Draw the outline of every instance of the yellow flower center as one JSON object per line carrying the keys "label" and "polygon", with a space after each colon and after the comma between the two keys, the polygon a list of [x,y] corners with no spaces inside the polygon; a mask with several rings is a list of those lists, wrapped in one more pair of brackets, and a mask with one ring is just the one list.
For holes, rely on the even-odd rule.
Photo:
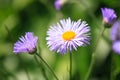
{"label": "yellow flower center", "polygon": [[62,38],[67,41],[68,41],[72,39],[76,36],[75,32],[71,31],[67,31],[62,34]]}

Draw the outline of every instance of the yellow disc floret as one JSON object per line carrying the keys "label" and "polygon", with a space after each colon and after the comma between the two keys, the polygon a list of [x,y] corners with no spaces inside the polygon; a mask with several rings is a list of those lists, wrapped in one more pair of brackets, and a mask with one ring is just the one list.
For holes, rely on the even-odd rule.
{"label": "yellow disc floret", "polygon": [[67,41],[71,40],[71,39],[75,38],[76,34],[75,32],[71,31],[67,31],[62,34],[62,38]]}

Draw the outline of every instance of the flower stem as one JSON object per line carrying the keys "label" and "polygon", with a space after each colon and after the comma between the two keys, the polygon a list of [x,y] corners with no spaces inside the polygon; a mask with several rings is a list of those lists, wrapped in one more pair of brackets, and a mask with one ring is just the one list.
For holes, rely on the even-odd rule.
{"label": "flower stem", "polygon": [[88,80],[89,78],[93,68],[95,63],[95,57],[96,53],[95,55],[98,43],[104,32],[106,28],[104,26],[103,29],[98,38],[94,47],[93,46],[93,51],[91,61],[90,66],[87,73],[85,77],[85,80]]}
{"label": "flower stem", "polygon": [[92,49],[94,54],[95,54],[97,47],[98,43],[104,32],[106,28],[104,26],[103,28],[96,41],[96,43],[93,48],[94,49]]}
{"label": "flower stem", "polygon": [[70,53],[70,73],[69,71],[70,76],[70,80],[72,80],[72,53]]}
{"label": "flower stem", "polygon": [[93,68],[95,61],[95,54],[93,53],[92,55],[92,59],[90,65],[90,66],[86,75],[85,80],[88,80]]}
{"label": "flower stem", "polygon": [[41,60],[49,69],[52,73],[56,79],[56,80],[60,80],[58,78],[51,67],[50,67],[48,63],[47,65],[47,63],[37,52],[36,54]]}
{"label": "flower stem", "polygon": [[44,66],[39,62],[36,55],[34,57],[38,65],[41,67],[43,75],[45,79],[45,80],[49,80],[47,77],[46,73],[45,72]]}

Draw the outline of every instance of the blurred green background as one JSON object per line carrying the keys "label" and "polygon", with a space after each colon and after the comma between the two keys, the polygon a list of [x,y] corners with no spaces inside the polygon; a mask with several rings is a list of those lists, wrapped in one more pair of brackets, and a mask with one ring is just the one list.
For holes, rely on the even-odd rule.
{"label": "blurred green background", "polygon": [[[92,47],[97,43],[95,43],[97,38],[103,27],[102,24],[102,16],[100,8],[105,7],[112,8],[115,10],[118,17],[119,19],[120,11],[120,0],[68,0],[62,7],[60,11],[57,11],[54,6],[54,0],[0,0],[0,80],[28,80],[27,76],[29,76],[25,73],[28,73],[30,77],[30,80],[47,80],[44,77],[42,68],[36,62],[33,55],[30,55],[26,53],[25,54],[15,55],[13,52],[13,44],[17,41],[20,36],[25,34],[25,32],[34,32],[35,35],[39,37],[39,44],[41,48],[41,55],[45,60],[54,70],[56,74],[60,80],[69,80],[69,54],[61,55],[57,53],[51,52],[48,47],[47,48],[45,37],[46,39],[46,32],[50,26],[54,24],[60,20],[61,19],[70,17],[72,20],[76,21],[79,19],[83,20],[87,22],[91,28],[91,44],[87,46],[83,47],[79,47],[77,51],[73,51],[73,71],[72,76],[73,74],[73,80],[84,80],[85,75],[88,70],[91,59],[91,54],[94,49]],[[120,57],[119,55],[114,53],[111,48],[110,33],[110,29],[106,29],[103,36],[98,43],[96,60],[91,76],[89,80],[108,80],[112,77],[113,80],[120,80]],[[45,72],[47,75],[48,80],[54,80],[53,76],[47,67],[43,67],[45,68]],[[111,57],[112,54],[112,59]]]}

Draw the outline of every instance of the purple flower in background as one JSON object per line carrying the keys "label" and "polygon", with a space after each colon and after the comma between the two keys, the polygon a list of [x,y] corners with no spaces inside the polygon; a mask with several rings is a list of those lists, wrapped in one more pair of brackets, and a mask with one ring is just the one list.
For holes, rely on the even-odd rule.
{"label": "purple flower in background", "polygon": [[26,32],[25,37],[23,37],[23,36],[19,38],[21,40],[19,40],[14,44],[14,48],[13,52],[15,53],[19,53],[26,52],[31,53],[35,51],[36,50],[37,40],[38,42],[38,37],[33,35],[33,33],[31,32]]}
{"label": "purple flower in background", "polygon": [[66,1],[67,0],[55,0],[54,5],[56,9],[56,10],[60,10],[63,5]]}
{"label": "purple flower in background", "polygon": [[113,25],[111,29],[111,40],[114,42],[120,40],[120,21],[116,21]]}
{"label": "purple flower in background", "polygon": [[113,43],[112,47],[115,52],[119,54],[120,54],[120,41],[117,41]]}
{"label": "purple flower in background", "polygon": [[112,47],[115,52],[120,54],[120,21],[116,21],[113,25],[111,29],[111,39],[113,43],[113,46]]}
{"label": "purple flower in background", "polygon": [[60,22],[55,25],[50,27],[50,28],[47,32],[48,37],[46,38],[48,46],[49,46],[51,51],[53,51],[63,54],[69,52],[67,51],[72,51],[74,48],[76,51],[78,46],[83,46],[89,44],[90,38],[90,28],[86,22],[84,21],[78,20],[77,22],[73,21],[72,22],[70,18],[67,19],[64,19],[60,20]]}
{"label": "purple flower in background", "polygon": [[106,23],[109,24],[113,24],[113,23],[116,19],[117,18],[116,14],[114,10],[110,8],[101,8],[103,19],[103,21],[106,25]]}

